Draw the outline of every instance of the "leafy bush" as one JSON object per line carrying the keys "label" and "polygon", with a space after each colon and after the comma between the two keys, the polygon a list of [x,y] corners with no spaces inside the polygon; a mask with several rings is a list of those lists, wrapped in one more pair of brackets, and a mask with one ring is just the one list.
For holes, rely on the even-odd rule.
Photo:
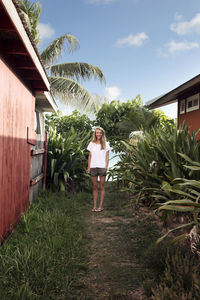
{"label": "leafy bush", "polygon": [[62,116],[61,112],[45,116],[46,129],[49,134],[47,168],[47,186],[53,190],[61,191],[65,191],[69,190],[74,191],[79,191],[87,188],[89,183],[88,176],[86,173],[87,166],[88,152],[86,149],[92,135],[92,122],[86,115],[82,115],[76,110],[69,116]]}
{"label": "leafy bush", "polygon": [[[197,162],[200,155],[200,141],[196,141],[196,134],[190,135],[187,127],[184,123],[183,127],[178,130],[168,124],[163,131],[163,129],[152,129],[150,133],[146,132],[136,142],[131,139],[125,142],[121,142],[126,146],[126,152],[121,154],[121,160],[115,167],[112,172],[113,177],[118,175],[118,180],[122,182],[131,191],[143,195],[143,198],[149,198],[149,206],[153,203],[157,202],[163,198],[163,203],[169,196],[162,188],[162,183],[165,182],[171,183],[176,178],[181,178],[196,179],[200,177],[200,172],[185,168],[185,159],[177,153],[184,153],[192,160],[196,160]],[[159,199],[157,194],[155,193],[159,193]]]}
{"label": "leafy bush", "polygon": [[68,131],[63,133],[57,133],[56,129],[49,127],[48,155],[47,158],[47,186],[53,190],[55,190],[64,192],[68,190],[75,191],[83,190],[87,187],[88,177],[86,173],[87,165],[87,157],[88,153],[85,146],[89,143],[90,133],[84,132],[85,131],[79,132],[75,131],[73,127]]}
{"label": "leafy bush", "polygon": [[46,115],[46,121],[45,119],[46,126],[46,130],[49,131],[49,128],[52,127],[56,129],[58,133],[62,133],[67,132],[73,127],[76,132],[79,133],[83,131],[90,132],[92,135],[92,130],[93,122],[84,114],[80,114],[76,109],[71,115],[67,116],[63,116],[61,112],[58,112],[50,115]]}
{"label": "leafy bush", "polygon": [[168,120],[166,116],[162,112],[158,111],[151,111],[146,108],[142,105],[142,100],[139,94],[136,98],[126,102],[121,103],[120,101],[113,101],[109,104],[107,103],[103,104],[101,108],[96,115],[96,119],[95,124],[100,126],[104,128],[109,141],[115,152],[120,152],[125,150],[125,148],[120,142],[121,140],[128,139],[129,135],[132,131],[139,130],[150,130],[155,127],[159,127],[163,128],[167,124],[171,124],[171,126],[175,127],[175,122],[172,120]]}
{"label": "leafy bush", "polygon": [[200,205],[199,201],[200,195],[200,186],[199,182],[200,174],[200,165],[198,161],[200,156],[200,142],[196,138],[198,132],[194,133],[190,136],[187,126],[183,123],[183,127],[177,130],[170,126],[166,126],[164,131],[160,129],[152,129],[151,133],[144,132],[143,136],[137,137],[137,141],[131,139],[127,142],[123,142],[127,149],[126,153],[122,154],[122,160],[112,171],[111,175],[115,178],[118,176],[117,180],[131,192],[138,195],[136,201],[142,200],[146,205],[151,206],[156,205],[157,211],[162,212],[161,216],[163,219],[172,214],[176,213],[191,214],[188,222],[169,230],[158,242],[167,236],[172,231],[183,229],[182,233],[173,240],[176,241],[188,237],[188,233],[185,229],[190,228],[195,224],[198,238],[198,214],[200,210]]}
{"label": "leafy bush", "polygon": [[[170,198],[170,200],[167,199],[164,203],[157,204],[161,206],[156,211],[173,211],[177,212],[190,213],[193,221],[182,225],[176,228],[172,229],[161,238],[158,240],[160,241],[167,236],[169,232],[188,227],[192,228],[192,225],[195,225],[188,236],[188,234],[183,234],[175,238],[179,240],[189,237],[191,244],[191,250],[197,253],[200,257],[200,252],[198,249],[200,245],[199,224],[198,215],[200,211],[200,202],[199,204],[200,196],[200,184],[199,180],[195,180],[182,178],[175,178],[170,184],[166,182],[162,183],[162,188],[165,192]],[[200,173],[200,163],[191,160],[187,155],[179,153],[180,156],[185,159],[185,163],[189,162],[190,165],[185,164],[184,167],[195,172]],[[173,200],[177,195],[178,199]]]}

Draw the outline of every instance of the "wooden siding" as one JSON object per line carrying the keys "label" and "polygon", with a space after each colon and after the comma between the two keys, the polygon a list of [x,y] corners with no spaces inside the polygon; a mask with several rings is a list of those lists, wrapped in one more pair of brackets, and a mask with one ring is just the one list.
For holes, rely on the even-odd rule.
{"label": "wooden siding", "polygon": [[21,213],[27,209],[29,202],[30,178],[30,145],[27,141],[27,128],[29,132],[33,138],[34,136],[33,132],[34,124],[34,119],[35,99],[32,94],[5,63],[0,57],[0,239],[4,238],[10,233],[12,229],[19,221]]}
{"label": "wooden siding", "polygon": [[[179,128],[182,124],[184,120],[188,126],[190,134],[192,134],[193,130],[195,133],[200,127],[200,109],[195,110],[190,112],[185,112],[184,114],[180,114],[180,100],[178,103],[178,126]],[[200,139],[200,134],[198,134],[197,139]]]}

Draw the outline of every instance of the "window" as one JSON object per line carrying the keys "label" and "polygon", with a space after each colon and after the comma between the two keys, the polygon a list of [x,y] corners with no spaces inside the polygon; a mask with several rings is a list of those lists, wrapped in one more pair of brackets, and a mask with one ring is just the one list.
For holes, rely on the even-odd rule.
{"label": "window", "polygon": [[187,112],[193,111],[199,109],[199,94],[196,94],[192,96],[187,98],[186,111]]}
{"label": "window", "polygon": [[181,100],[180,103],[180,114],[184,114],[185,112],[185,100]]}

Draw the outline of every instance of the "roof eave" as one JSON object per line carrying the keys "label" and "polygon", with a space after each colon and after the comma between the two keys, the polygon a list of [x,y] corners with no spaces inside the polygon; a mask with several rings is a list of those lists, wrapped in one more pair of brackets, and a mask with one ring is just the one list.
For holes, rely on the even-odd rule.
{"label": "roof eave", "polygon": [[35,96],[36,98],[36,106],[40,111],[45,112],[56,112],[58,108],[53,97],[50,92],[46,92],[47,91],[43,92],[36,92]]}
{"label": "roof eave", "polygon": [[181,94],[185,93],[188,89],[189,90],[200,83],[200,75],[197,75],[188,81],[184,83],[167,93],[159,97],[157,97],[155,101],[151,100],[147,102],[145,106],[149,108],[150,109],[158,108],[172,103],[177,102],[177,101]]}
{"label": "roof eave", "polygon": [[46,74],[40,61],[29,38],[23,25],[15,6],[12,1],[13,0],[0,0],[3,5],[8,15],[20,37],[30,56],[46,87],[46,90],[49,91],[50,89],[50,84]]}

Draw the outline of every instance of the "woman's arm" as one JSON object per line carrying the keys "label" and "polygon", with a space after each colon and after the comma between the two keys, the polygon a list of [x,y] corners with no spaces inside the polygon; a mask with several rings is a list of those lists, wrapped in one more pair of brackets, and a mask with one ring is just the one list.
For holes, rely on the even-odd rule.
{"label": "woman's arm", "polygon": [[88,166],[87,173],[91,172],[90,171],[91,155],[91,152],[89,152],[88,161]]}
{"label": "woman's arm", "polygon": [[106,170],[108,170],[109,158],[109,151],[107,151],[106,154]]}

